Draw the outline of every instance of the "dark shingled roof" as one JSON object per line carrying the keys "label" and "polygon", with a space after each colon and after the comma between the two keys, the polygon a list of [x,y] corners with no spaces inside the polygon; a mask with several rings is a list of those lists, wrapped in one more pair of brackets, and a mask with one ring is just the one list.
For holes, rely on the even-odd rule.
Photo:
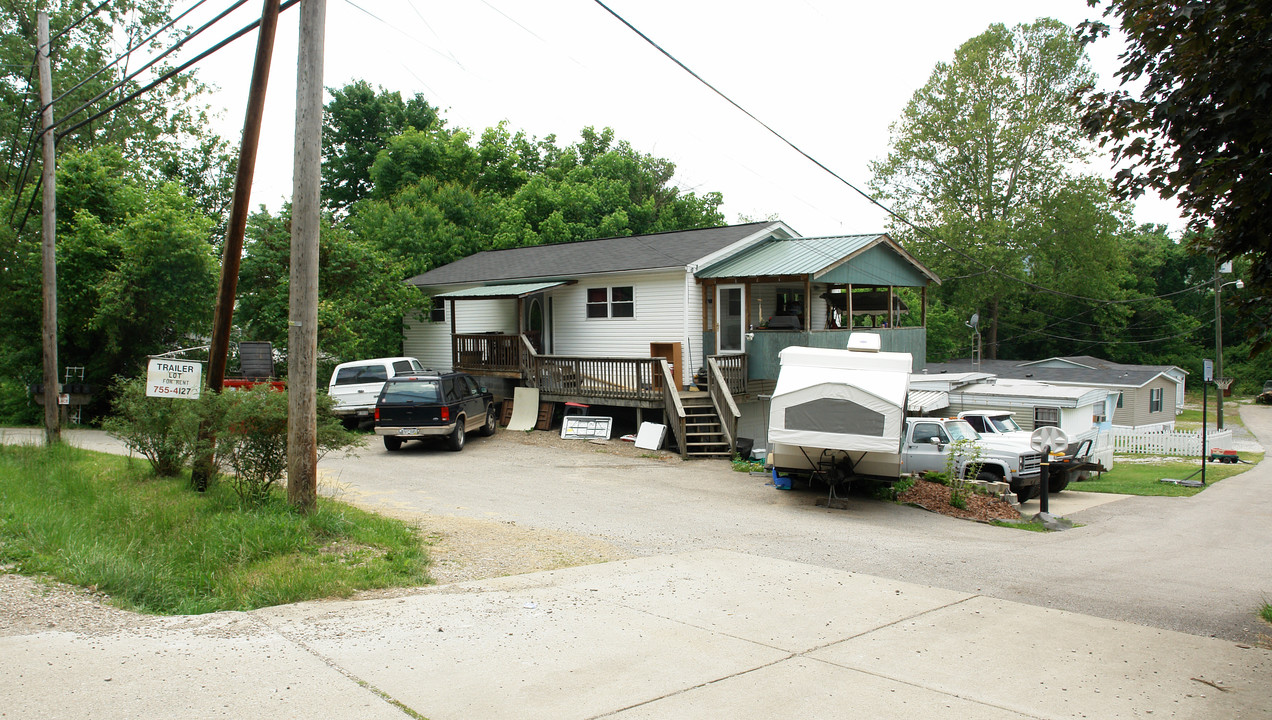
{"label": "dark shingled roof", "polygon": [[1087,356],[1063,358],[1064,359],[1092,367],[1088,368],[1075,366],[1062,368],[1038,366],[1031,361],[1011,360],[982,360],[978,369],[972,359],[958,359],[943,363],[928,363],[926,367],[927,376],[943,373],[983,372],[1007,379],[1028,379],[1043,382],[1083,385],[1110,385],[1128,387],[1141,387],[1174,367],[1172,366],[1126,365]]}
{"label": "dark shingled roof", "polygon": [[765,229],[781,225],[775,221],[766,221],[738,225],[566,243],[486,251],[472,255],[413,277],[408,282],[417,286],[429,287],[463,283],[560,278],[611,272],[683,267]]}

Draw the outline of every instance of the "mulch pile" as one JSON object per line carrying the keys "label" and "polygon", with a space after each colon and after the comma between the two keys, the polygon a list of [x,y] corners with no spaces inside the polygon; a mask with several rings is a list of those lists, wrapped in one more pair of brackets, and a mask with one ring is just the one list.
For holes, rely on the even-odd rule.
{"label": "mulch pile", "polygon": [[916,505],[932,512],[949,516],[985,522],[992,520],[1021,520],[1021,514],[1007,502],[1001,499],[969,492],[965,509],[960,509],[950,505],[951,488],[941,484],[919,479],[912,488],[898,496],[898,502]]}

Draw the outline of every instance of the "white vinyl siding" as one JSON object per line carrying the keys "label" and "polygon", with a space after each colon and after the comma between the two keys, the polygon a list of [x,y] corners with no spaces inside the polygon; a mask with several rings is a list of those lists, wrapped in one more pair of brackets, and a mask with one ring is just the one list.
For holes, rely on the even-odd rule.
{"label": "white vinyl siding", "polygon": [[[652,274],[618,274],[581,280],[577,284],[564,286],[552,290],[554,319],[554,354],[572,356],[597,357],[650,357],[650,342],[681,342],[685,368],[676,369],[682,383],[687,383],[701,360],[701,354],[696,337],[692,339],[693,348],[685,347],[685,301],[686,275],[682,270]],[[633,318],[587,318],[587,290],[599,287],[632,287],[635,301]],[[700,321],[700,289],[692,287],[691,298],[698,296],[698,310],[691,309],[690,321],[695,328]]]}
{"label": "white vinyl siding", "polygon": [[453,363],[449,316],[454,306],[456,329],[459,334],[493,332],[515,334],[517,330],[517,300],[513,298],[497,299],[446,301],[438,301],[446,304],[447,322],[434,323],[418,314],[404,318],[404,353],[408,356],[418,358],[425,367],[439,370],[451,368]]}

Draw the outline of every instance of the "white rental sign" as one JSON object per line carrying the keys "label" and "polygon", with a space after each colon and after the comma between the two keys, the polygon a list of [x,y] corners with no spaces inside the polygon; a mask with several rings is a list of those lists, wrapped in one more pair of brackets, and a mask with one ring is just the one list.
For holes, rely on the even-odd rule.
{"label": "white rental sign", "polygon": [[200,397],[203,366],[202,362],[183,360],[161,359],[151,358],[148,365],[146,396],[192,399],[196,399]]}

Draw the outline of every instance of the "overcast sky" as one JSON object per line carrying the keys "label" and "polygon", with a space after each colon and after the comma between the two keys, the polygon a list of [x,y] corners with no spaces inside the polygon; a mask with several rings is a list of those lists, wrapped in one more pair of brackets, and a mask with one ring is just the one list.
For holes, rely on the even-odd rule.
{"label": "overcast sky", "polygon": [[[557,134],[559,144],[573,143],[582,127],[611,127],[638,150],[670,159],[677,165],[676,183],[685,190],[722,192],[726,219],[779,217],[805,236],[882,231],[887,223],[884,214],[691,77],[591,0],[327,0],[325,86],[338,87],[358,78],[409,97],[417,92],[442,109],[449,125],[479,131],[502,121],[535,137]],[[1011,25],[1049,16],[1073,25],[1094,14],[1084,0],[773,0],[606,0],[606,4],[713,85],[850,183],[868,191],[869,162],[887,155],[890,126],[939,61],[949,61],[958,46],[996,21]],[[277,208],[291,194],[296,52],[299,8],[284,13],[278,32],[252,203]],[[253,33],[202,62],[199,76],[220,88],[212,102],[222,113],[214,129],[235,141],[241,132],[255,41]],[[1092,62],[1104,85],[1112,87],[1119,41],[1105,40],[1092,49]],[[1155,199],[1137,206],[1136,220],[1183,226],[1173,205]],[[218,39],[259,15],[261,2],[250,2],[221,29],[206,33]],[[1097,157],[1095,170],[1107,173],[1107,160]]]}

